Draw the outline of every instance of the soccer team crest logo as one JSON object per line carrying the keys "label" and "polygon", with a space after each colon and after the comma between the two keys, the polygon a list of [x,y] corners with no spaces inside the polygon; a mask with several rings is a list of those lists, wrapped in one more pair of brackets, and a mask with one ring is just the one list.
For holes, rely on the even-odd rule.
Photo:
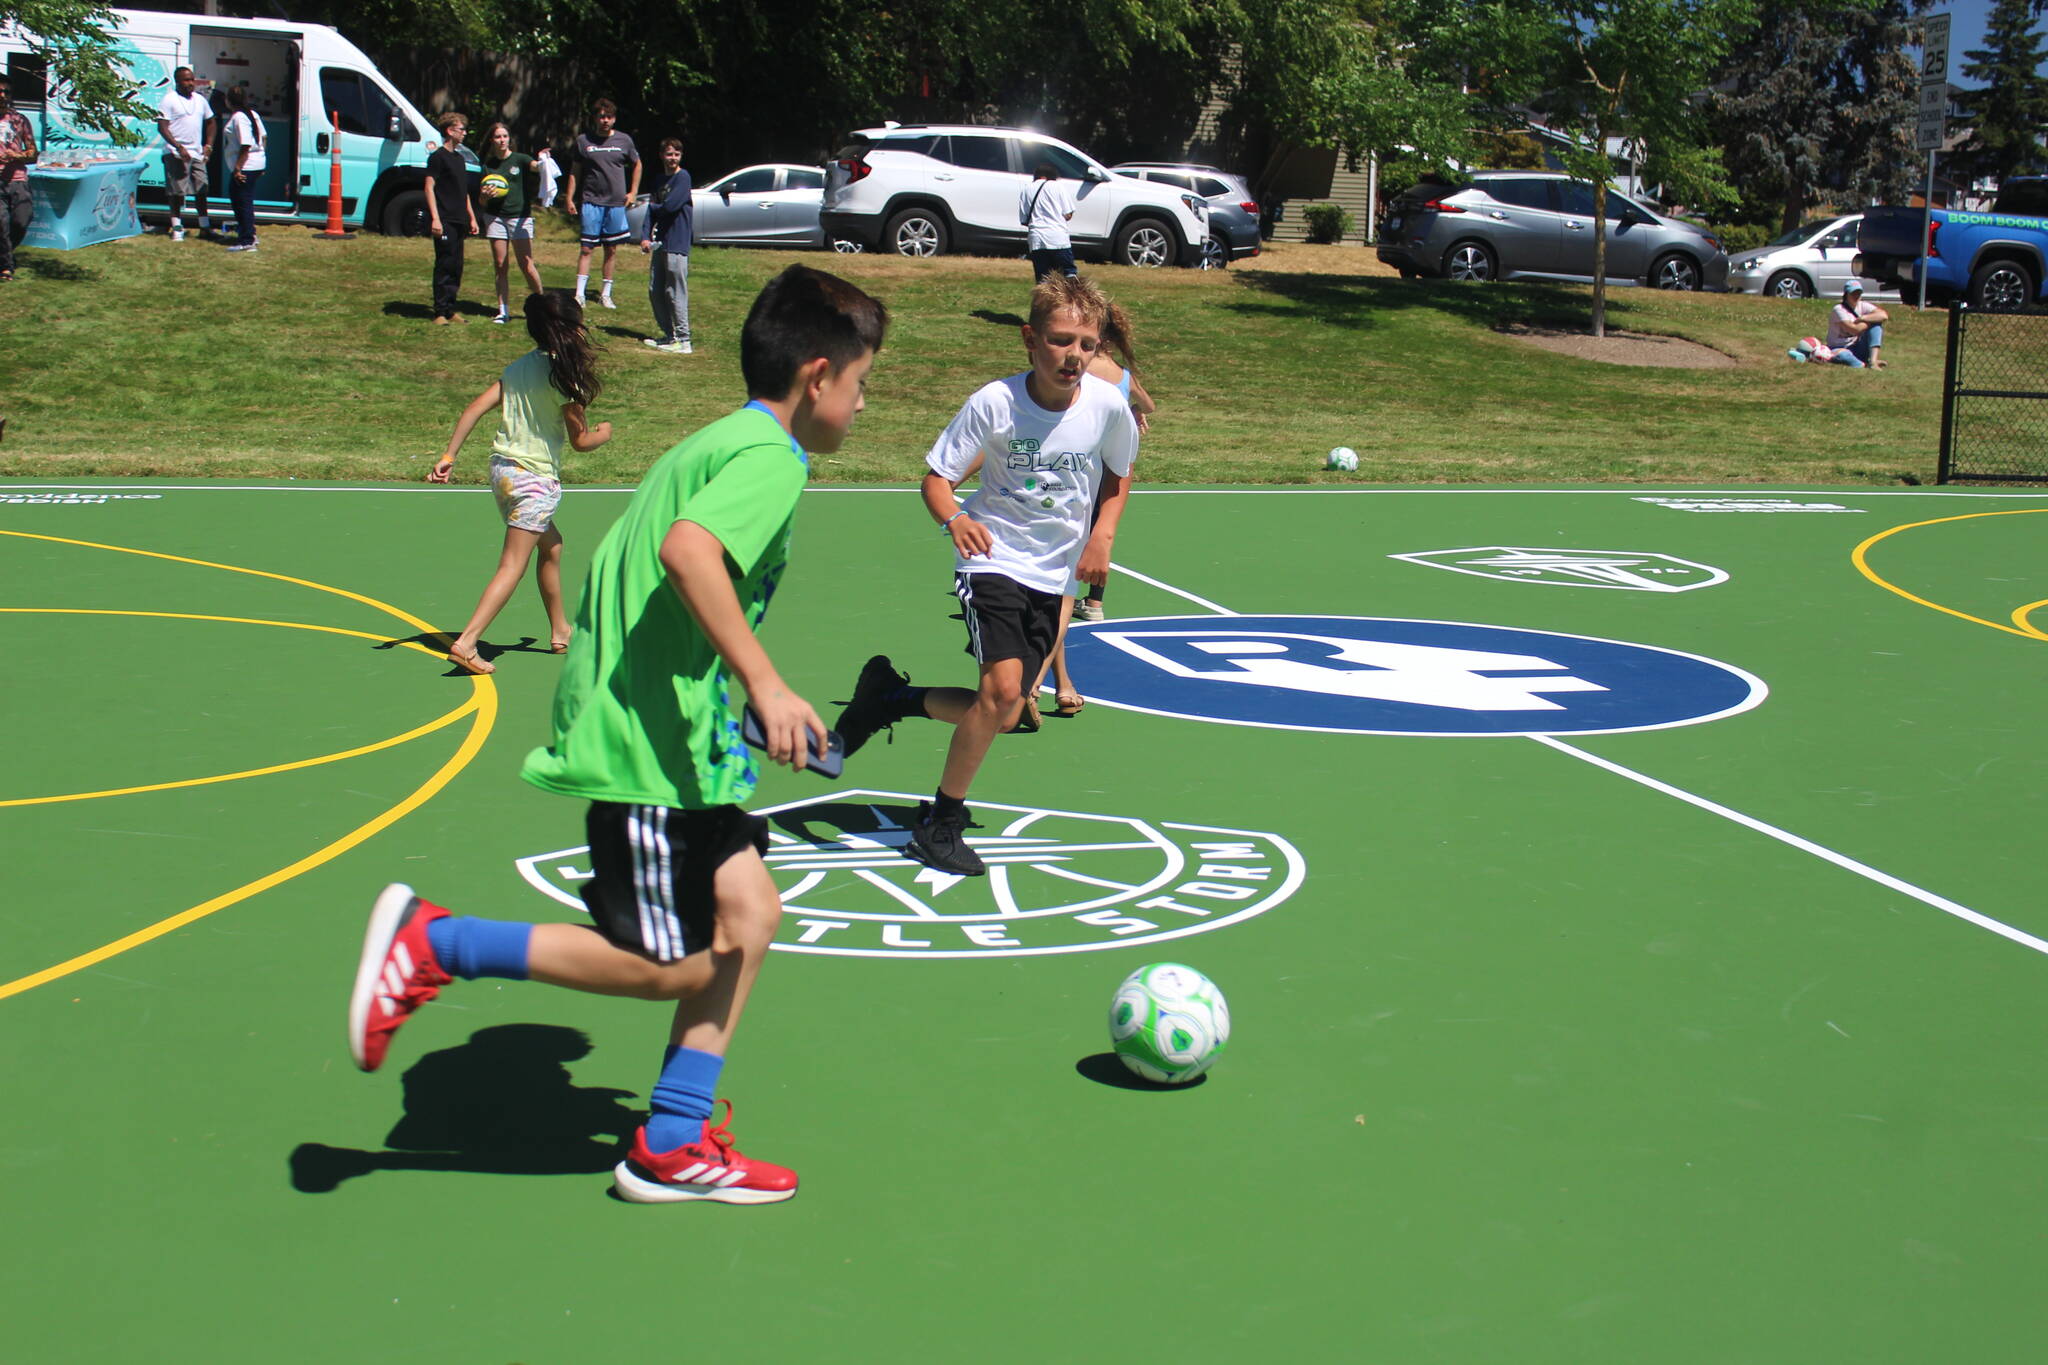
{"label": "soccer team crest logo", "polygon": [[1728,580],[1726,571],[1660,553],[1599,551],[1495,546],[1389,555],[1393,559],[1472,575],[1534,584],[1673,593],[1712,586]]}
{"label": "soccer team crest logo", "polygon": [[[778,950],[850,957],[939,958],[1017,957],[1089,951],[1171,940],[1239,923],[1286,901],[1301,884],[1306,864],[1291,843],[1271,833],[974,801],[969,841],[990,867],[986,878],[966,878],[929,869],[900,856],[919,797],[857,789],[762,809],[771,826],[768,862],[785,906]],[[581,913],[577,889],[590,874],[587,849],[579,847],[518,859],[519,873],[538,890]]]}

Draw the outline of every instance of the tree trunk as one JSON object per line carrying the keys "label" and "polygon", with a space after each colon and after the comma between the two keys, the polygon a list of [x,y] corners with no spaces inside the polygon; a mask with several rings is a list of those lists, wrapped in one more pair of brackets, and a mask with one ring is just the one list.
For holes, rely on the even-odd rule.
{"label": "tree trunk", "polygon": [[1606,186],[1604,177],[1595,181],[1593,191],[1594,219],[1594,276],[1592,298],[1592,335],[1596,338],[1604,338],[1606,293],[1605,270],[1605,214]]}

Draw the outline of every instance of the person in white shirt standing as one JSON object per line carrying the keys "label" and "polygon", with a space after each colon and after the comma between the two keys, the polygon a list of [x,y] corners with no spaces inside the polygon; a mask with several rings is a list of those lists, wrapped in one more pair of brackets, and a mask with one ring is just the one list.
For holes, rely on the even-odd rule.
{"label": "person in white shirt standing", "polygon": [[1057,272],[1073,278],[1077,272],[1067,224],[1077,210],[1074,196],[1050,162],[1041,161],[1036,168],[1034,180],[1019,193],[1019,222],[1027,228],[1027,253],[1034,267],[1034,284]]}
{"label": "person in white shirt standing", "polygon": [[196,200],[199,229],[203,236],[213,231],[207,205],[208,174],[207,163],[214,149],[216,124],[209,101],[197,92],[198,80],[190,67],[179,67],[174,73],[175,90],[164,98],[158,109],[157,126],[167,148],[163,157],[170,235],[175,242],[184,239],[181,216],[184,198],[190,195]]}
{"label": "person in white shirt standing", "polygon": [[229,112],[224,145],[224,161],[229,179],[228,194],[236,215],[237,233],[235,242],[227,246],[229,251],[252,251],[257,249],[254,202],[256,185],[267,165],[265,133],[260,116],[251,103],[246,87],[236,86],[227,90],[226,101]]}

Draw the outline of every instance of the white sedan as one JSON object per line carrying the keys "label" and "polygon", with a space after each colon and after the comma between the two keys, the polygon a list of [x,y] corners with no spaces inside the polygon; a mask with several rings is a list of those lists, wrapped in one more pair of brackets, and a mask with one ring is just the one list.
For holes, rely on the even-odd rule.
{"label": "white sedan", "polygon": [[[819,221],[825,174],[820,167],[789,164],[770,164],[741,168],[706,185],[693,188],[693,243],[716,245],[769,245],[791,247],[821,247],[825,244]],[[643,198],[629,212],[629,228],[636,239],[644,234],[648,202]]]}

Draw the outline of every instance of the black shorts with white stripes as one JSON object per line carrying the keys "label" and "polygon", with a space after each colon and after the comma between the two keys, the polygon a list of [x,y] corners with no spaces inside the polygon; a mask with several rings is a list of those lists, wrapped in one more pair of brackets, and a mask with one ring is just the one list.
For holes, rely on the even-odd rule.
{"label": "black shorts with white stripes", "polygon": [[749,846],[765,856],[769,846],[767,821],[734,805],[695,810],[601,802],[592,802],[586,820],[594,876],[581,889],[582,899],[600,931],[613,943],[666,964],[710,946],[715,915],[714,877],[721,865]]}
{"label": "black shorts with white stripes", "polygon": [[1012,658],[1021,660],[1027,689],[1057,642],[1062,595],[1033,589],[1001,573],[956,573],[956,593],[963,605],[963,616],[969,636],[967,650],[981,665]]}

